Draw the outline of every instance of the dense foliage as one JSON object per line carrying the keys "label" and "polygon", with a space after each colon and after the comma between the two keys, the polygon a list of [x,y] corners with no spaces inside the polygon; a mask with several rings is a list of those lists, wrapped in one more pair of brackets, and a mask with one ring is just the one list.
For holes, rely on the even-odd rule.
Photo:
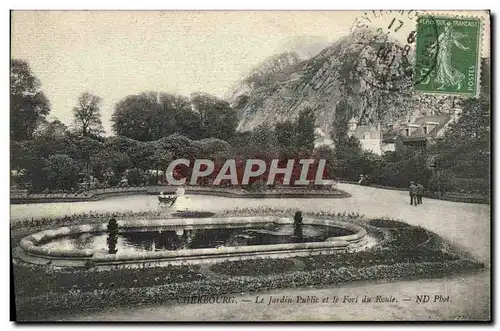
{"label": "dense foliage", "polygon": [[[284,157],[299,158],[298,154],[292,154],[297,148],[303,156],[313,156],[314,132],[314,119],[310,110],[305,109],[296,121],[287,123],[293,129],[287,132],[269,127],[262,127],[251,133],[249,139],[243,138],[245,134],[235,134],[223,127],[211,132],[214,127],[212,112],[230,112],[224,104],[201,93],[192,98],[203,115],[201,128],[205,127],[206,134],[224,134],[233,145],[222,139],[211,137],[195,140],[177,133],[152,141],[143,141],[121,136],[102,137],[96,134],[99,122],[88,119],[82,122],[82,116],[91,112],[95,116],[99,115],[98,108],[94,109],[99,98],[85,94],[80,99],[81,106],[75,112],[75,122],[81,124],[71,131],[64,127],[59,127],[59,121],[51,123],[43,130],[38,130],[36,139],[20,141],[12,141],[12,169],[19,171],[16,181],[21,186],[28,185],[33,192],[77,189],[80,183],[86,183],[86,187],[101,187],[121,185],[138,186],[148,184],[153,185],[166,182],[165,172],[170,162],[176,159],[187,159],[191,161],[190,167],[178,166],[173,176],[180,177],[189,176],[194,165],[194,160],[202,158],[214,161],[216,169],[211,177],[200,179],[199,184],[206,184],[215,178],[225,161],[230,158],[235,159],[238,176],[240,182],[248,158],[259,158],[265,160],[268,168],[272,159]],[[52,164],[58,160],[54,155],[65,155],[67,163],[71,165],[71,177],[57,164]],[[252,178],[250,183],[267,181],[267,171],[260,178]],[[300,166],[297,161],[294,177],[300,178]],[[60,179],[52,182],[51,178],[55,178],[58,168],[61,172]],[[309,178],[315,174],[315,168],[311,166]],[[287,136],[294,142],[290,146],[286,140]],[[91,105],[84,106],[88,98]]]}
{"label": "dense foliage", "polygon": [[45,119],[50,111],[50,104],[44,93],[40,90],[41,84],[38,78],[34,76],[28,63],[25,61],[17,59],[11,60],[10,83],[10,137],[14,140],[20,140],[31,139],[35,130],[40,122]]}
{"label": "dense foliage", "polygon": [[[11,168],[14,172],[12,179],[20,187],[29,186],[33,191],[72,190],[86,182],[86,186],[153,185],[165,182],[165,170],[173,159],[185,158],[194,163],[195,158],[211,159],[216,163],[213,176],[202,180],[199,184],[207,184],[212,181],[227,159],[235,159],[239,180],[242,174],[246,160],[252,158],[264,160],[268,169],[273,159],[280,159],[279,167],[285,167],[288,159],[296,159],[292,177],[297,179],[300,175],[299,158],[327,159],[323,178],[358,181],[363,173],[366,184],[406,188],[411,180],[420,183],[431,193],[440,195],[447,192],[489,195],[491,134],[490,121],[489,63],[483,59],[480,97],[461,101],[462,116],[449,126],[443,137],[428,144],[427,148],[417,149],[396,142],[396,151],[379,156],[363,150],[357,138],[348,136],[348,120],[360,112],[349,101],[341,100],[336,104],[331,133],[333,145],[314,148],[316,119],[314,109],[306,107],[299,111],[297,117],[274,125],[263,124],[248,132],[236,132],[237,115],[227,102],[205,93],[194,93],[189,97],[151,92],[127,96],[116,104],[112,120],[116,136],[103,137],[99,106],[100,98],[89,93],[81,94],[74,109],[74,124],[71,130],[58,120],[48,121],[44,119],[50,110],[48,101],[40,90],[40,82],[31,72],[27,62],[12,59],[11,82]],[[258,178],[252,178],[248,189],[255,191],[266,190],[267,171]],[[179,167],[176,174],[189,177],[191,167]],[[316,167],[311,166],[308,179],[315,175]],[[276,182],[281,182],[283,175],[277,175]]]}
{"label": "dense foliage", "polygon": [[490,123],[489,64],[483,61],[484,73],[481,84],[482,89],[479,98],[472,98],[461,101],[462,115],[454,122],[450,123],[443,136],[428,143],[427,148],[420,149],[403,145],[399,137],[396,143],[396,151],[386,153],[380,156],[362,150],[356,138],[347,136],[348,120],[352,113],[350,106],[344,102],[339,102],[333,123],[332,139],[335,145],[331,159],[332,170],[335,175],[341,178],[351,180],[359,180],[361,174],[369,177],[369,183],[392,187],[406,188],[411,181],[421,183],[429,192],[455,192],[489,194],[491,136]]}
{"label": "dense foliage", "polygon": [[118,136],[122,136],[141,141],[154,141],[176,133],[195,140],[205,138],[216,138],[227,140],[234,136],[237,124],[236,114],[227,102],[210,95],[202,93],[193,93],[190,98],[164,93],[147,92],[137,95],[129,95],[117,103],[112,117],[113,129]]}

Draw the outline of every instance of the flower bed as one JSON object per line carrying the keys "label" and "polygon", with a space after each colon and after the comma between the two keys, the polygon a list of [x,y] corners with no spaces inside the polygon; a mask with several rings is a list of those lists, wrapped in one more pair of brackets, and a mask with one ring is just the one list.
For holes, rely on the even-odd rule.
{"label": "flower bed", "polygon": [[175,217],[186,218],[202,218],[211,217],[215,215],[215,213],[211,212],[203,212],[191,211],[188,211],[184,212],[178,212],[171,214]]}
{"label": "flower bed", "polygon": [[[74,269],[57,270],[35,265],[18,265],[15,267],[16,295],[40,295],[47,292],[66,292],[72,290],[78,290],[82,292],[92,291],[96,289],[109,289],[134,286],[135,287],[144,287],[162,285],[171,282],[177,283],[194,281],[204,279],[204,275],[200,273],[199,266],[170,266],[167,271],[162,268],[144,269],[138,269],[118,268],[105,271],[96,270]],[[17,277],[17,272],[20,275],[29,275],[29,277]],[[36,275],[43,275],[42,277]]]}
{"label": "flower bed", "polygon": [[[483,267],[483,265],[474,261],[462,259],[443,263],[402,263],[390,266],[384,265],[359,268],[351,267],[344,267],[333,269],[321,269],[308,272],[299,271],[280,274],[268,275],[264,277],[221,277],[191,281],[173,282],[167,281],[164,285],[154,286],[135,286],[129,283],[123,287],[111,286],[102,286],[90,291],[83,291],[77,286],[67,290],[58,292],[52,291],[37,295],[32,294],[18,297],[16,301],[20,319],[34,320],[47,317],[53,314],[62,314],[66,312],[99,310],[106,308],[124,306],[143,305],[176,304],[176,298],[196,296],[202,296],[213,297],[221,295],[229,295],[233,293],[248,293],[258,291],[267,291],[282,288],[287,288],[346,283],[354,281],[371,281],[382,278],[394,280],[432,278],[437,277],[450,276]],[[84,281],[88,282],[93,277],[90,273]],[[23,275],[17,274],[16,278]]]}
{"label": "flower bed", "polygon": [[147,187],[122,187],[120,188],[113,188],[93,189],[85,191],[81,193],[51,193],[29,194],[21,194],[11,193],[10,200],[10,204],[46,203],[63,202],[95,201],[100,199],[119,195],[140,194],[147,194]]}
{"label": "flower bed", "polygon": [[349,193],[336,189],[332,191],[322,190],[296,189],[289,190],[283,189],[277,189],[258,192],[254,192],[237,189],[224,189],[212,187],[206,188],[188,188],[186,190],[186,194],[201,195],[211,195],[235,198],[347,198],[352,196]]}
{"label": "flower bed", "polygon": [[[272,260],[248,261],[229,261],[213,265],[211,271],[230,276],[251,276],[258,274],[282,273],[300,266],[301,270],[335,269],[346,267],[370,267],[380,265],[394,265],[404,263],[439,263],[460,260],[460,256],[450,251],[436,234],[429,233],[421,227],[414,227],[406,224],[406,226],[380,232],[376,231],[375,236],[381,238],[381,243],[373,248],[364,251],[354,252],[347,252],[341,251],[330,254],[311,257],[298,257],[279,264]],[[368,232],[372,235],[372,229],[368,228]]]}
{"label": "flower bed", "polygon": [[[146,187],[136,187],[116,188],[94,189],[88,190],[82,193],[55,193],[29,194],[12,192],[10,198],[10,204],[16,204],[43,203],[66,202],[94,201],[109,197],[120,195],[139,194],[157,194],[161,191],[169,191],[169,187],[164,186],[150,188]],[[209,195],[238,198],[337,198],[347,198],[352,196],[346,192],[337,189],[331,190],[297,189],[276,189],[260,192],[252,192],[241,189],[235,188],[205,187],[201,186],[188,186],[186,189],[186,194],[199,195]],[[175,188],[171,191],[175,192]]]}
{"label": "flower bed", "polygon": [[409,225],[403,222],[389,219],[373,219],[368,222],[368,224],[375,227],[384,228],[395,228],[408,227]]}

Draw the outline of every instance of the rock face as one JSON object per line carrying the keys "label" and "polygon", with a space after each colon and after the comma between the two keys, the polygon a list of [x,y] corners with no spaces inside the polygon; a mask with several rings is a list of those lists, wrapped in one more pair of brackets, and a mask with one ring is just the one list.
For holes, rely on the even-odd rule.
{"label": "rock face", "polygon": [[[311,106],[316,116],[317,126],[331,125],[338,104],[342,102],[348,104],[349,113],[344,116],[357,116],[363,124],[373,123],[392,124],[396,121],[405,119],[411,116],[423,116],[447,113],[453,108],[456,98],[418,94],[412,93],[413,65],[413,56],[412,52],[406,57],[402,56],[403,45],[397,45],[395,41],[378,38],[374,33],[357,33],[344,38],[326,48],[315,56],[307,60],[301,60],[296,53],[286,53],[274,56],[259,66],[248,76],[235,85],[225,98],[237,112],[239,120],[238,130],[245,131],[250,130],[263,123],[272,124],[297,117],[301,109]],[[382,59],[379,54],[386,54]],[[380,52],[381,48],[387,51]]]}

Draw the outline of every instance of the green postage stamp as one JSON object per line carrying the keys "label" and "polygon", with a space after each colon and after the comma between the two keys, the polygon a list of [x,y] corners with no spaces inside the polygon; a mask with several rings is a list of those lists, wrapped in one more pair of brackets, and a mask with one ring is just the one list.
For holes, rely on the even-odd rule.
{"label": "green postage stamp", "polygon": [[415,81],[415,90],[430,93],[457,94],[467,96],[474,96],[478,93],[479,77],[479,61],[481,54],[481,23],[480,18],[444,17],[430,16],[420,16],[417,26],[416,60]]}

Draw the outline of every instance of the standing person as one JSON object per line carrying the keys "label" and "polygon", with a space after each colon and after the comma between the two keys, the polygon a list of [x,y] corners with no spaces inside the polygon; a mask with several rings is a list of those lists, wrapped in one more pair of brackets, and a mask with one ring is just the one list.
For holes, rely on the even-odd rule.
{"label": "standing person", "polygon": [[412,180],[409,187],[410,201],[410,205],[418,206],[417,205],[417,195],[418,189],[414,182]]}
{"label": "standing person", "polygon": [[424,186],[419,183],[417,183],[417,202],[418,204],[422,204],[422,199],[424,192]]}

